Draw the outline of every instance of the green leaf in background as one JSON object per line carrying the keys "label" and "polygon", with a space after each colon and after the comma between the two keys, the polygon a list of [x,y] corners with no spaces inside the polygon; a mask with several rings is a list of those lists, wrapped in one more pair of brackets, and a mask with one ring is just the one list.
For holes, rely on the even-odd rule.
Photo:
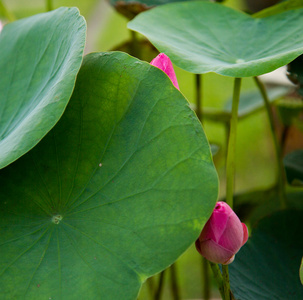
{"label": "green leaf in background", "polygon": [[301,28],[303,9],[290,10],[282,14],[276,15],[261,19],[255,18],[217,3],[195,1],[183,3],[174,3],[160,6],[139,15],[133,20],[128,23],[128,27],[143,34],[156,46],[159,51],[167,54],[176,65],[185,70],[194,73],[200,73],[215,72],[222,75],[237,77],[257,76],[274,70],[288,63],[303,53],[303,36],[301,32]]}
{"label": "green leaf in background", "polygon": [[[264,101],[259,91],[254,90],[252,91],[248,91],[241,93],[240,98],[238,113],[239,119],[243,119],[257,112],[264,107]],[[229,98],[226,102],[226,106],[222,109],[210,107],[203,107],[203,117],[208,120],[211,120],[217,122],[229,122],[231,115],[232,102],[232,98]],[[290,90],[285,87],[274,87],[267,90],[267,94],[270,102],[272,102],[285,95]]]}
{"label": "green leaf in background", "polygon": [[303,211],[287,210],[289,211],[281,211],[263,219],[252,231],[251,237],[238,253],[235,260],[229,267],[231,288],[234,294],[236,299],[244,300],[267,299],[283,300],[287,299],[298,300],[303,298],[303,289],[298,274],[298,270],[301,260],[303,251],[302,226]]}
{"label": "green leaf in background", "polygon": [[44,299],[136,299],[139,289],[146,278],[162,270],[171,264],[194,242],[211,213],[217,200],[218,182],[207,139],[199,122],[183,96],[172,84],[169,78],[159,69],[122,53],[91,54],[87,56],[79,73],[73,96],[62,118],[43,140],[27,154],[0,172],[1,183],[5,188],[0,190],[0,288],[3,299],[39,300]]}
{"label": "green leaf in background", "polygon": [[[248,219],[251,225],[254,226],[262,219],[266,217],[271,214],[280,210],[280,201],[279,196],[275,187],[270,189],[253,191],[249,193],[245,192],[241,194],[235,195],[234,200],[236,204],[238,211],[244,218]],[[286,201],[286,207],[290,209],[297,210],[303,210],[303,190],[299,188],[287,186]]]}
{"label": "green leaf in background", "polygon": [[303,150],[301,149],[292,152],[286,155],[283,160],[284,165],[286,173],[287,180],[290,184],[294,183],[298,183],[303,184]]}
{"label": "green leaf in background", "polygon": [[[238,113],[239,118],[243,118],[248,116],[264,107],[264,101],[259,91],[247,91],[249,92],[245,92],[240,95],[240,100],[239,104]],[[289,88],[285,87],[276,87],[268,89],[267,93],[269,101],[272,102],[285,95],[289,90]],[[230,98],[226,103],[225,110],[231,113],[232,107],[232,98]]]}
{"label": "green leaf in background", "polygon": [[75,8],[61,8],[51,12],[37,15],[8,24],[4,28],[0,35],[0,147],[0,168],[5,167],[35,146],[50,129],[56,124],[63,112],[71,96],[77,74],[81,64],[85,41],[86,27],[84,19],[79,15],[79,11]]}

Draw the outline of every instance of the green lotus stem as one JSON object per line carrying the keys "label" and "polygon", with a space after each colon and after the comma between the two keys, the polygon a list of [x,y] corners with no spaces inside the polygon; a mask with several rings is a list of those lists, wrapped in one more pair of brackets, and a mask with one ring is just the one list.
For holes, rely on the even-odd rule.
{"label": "green lotus stem", "polygon": [[139,42],[138,37],[136,32],[132,30],[130,30],[131,36],[130,50],[130,54],[135,57],[140,58],[141,55]]}
{"label": "green lotus stem", "polygon": [[3,14],[7,19],[7,20],[11,22],[16,20],[15,16],[6,8],[2,1],[3,0],[0,0],[0,12],[4,13]]}
{"label": "green lotus stem", "polygon": [[202,266],[203,284],[203,296],[204,300],[209,300],[210,298],[210,280],[209,273],[208,262],[204,257],[200,257],[202,258]]}
{"label": "green lotus stem", "polygon": [[179,300],[181,299],[180,294],[178,281],[177,276],[178,272],[177,271],[176,261],[170,268],[171,276],[171,289],[173,297],[174,300]]}
{"label": "green lotus stem", "polygon": [[226,170],[226,201],[229,206],[233,209],[233,199],[234,187],[235,169],[236,147],[237,124],[238,118],[238,110],[240,94],[241,82],[241,78],[235,78],[233,95],[232,110],[230,124],[230,132],[229,136],[227,153]]}
{"label": "green lotus stem", "polygon": [[223,279],[221,271],[218,265],[218,264],[213,263],[209,261],[208,262],[212,270],[213,274],[218,286],[219,291],[223,300],[225,300],[224,292]]}
{"label": "green lotus stem", "polygon": [[203,78],[201,74],[197,74],[195,75],[196,83],[196,114],[199,120],[202,121],[202,92],[201,94],[202,80]]}
{"label": "green lotus stem", "polygon": [[222,265],[223,277],[224,293],[224,299],[226,300],[230,300],[230,287],[229,276],[228,265]]}
{"label": "green lotus stem", "polygon": [[52,0],[46,0],[46,3],[47,11],[49,11],[53,10],[53,5]]}
{"label": "green lotus stem", "polygon": [[160,274],[158,286],[154,296],[154,300],[160,300],[161,298],[163,289],[164,281],[165,270],[163,270]]}
{"label": "green lotus stem", "polygon": [[285,125],[282,132],[281,141],[281,153],[282,157],[284,152],[285,154],[285,150],[287,138],[290,130],[290,126],[286,125]]}
{"label": "green lotus stem", "polygon": [[225,138],[226,156],[227,156],[227,152],[229,139],[230,131],[230,121],[222,123],[224,124]]}
{"label": "green lotus stem", "polygon": [[149,292],[149,294],[151,295],[151,299],[154,295],[155,293],[155,286],[154,279],[156,278],[152,277],[149,277],[151,278],[148,278],[146,282]]}
{"label": "green lotus stem", "polygon": [[281,208],[285,208],[286,206],[285,182],[285,173],[283,164],[282,160],[281,149],[277,139],[273,116],[270,103],[268,98],[264,84],[260,81],[258,77],[254,77],[255,82],[258,87],[263,98],[268,118],[270,124],[270,128],[274,144],[276,155],[276,161],[278,169],[277,182],[277,186],[280,202]]}

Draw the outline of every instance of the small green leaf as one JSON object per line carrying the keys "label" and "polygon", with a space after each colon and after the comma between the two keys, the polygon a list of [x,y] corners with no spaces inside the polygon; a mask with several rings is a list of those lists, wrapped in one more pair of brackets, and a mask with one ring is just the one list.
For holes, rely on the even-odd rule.
{"label": "small green leaf", "polygon": [[298,86],[298,91],[301,96],[303,96],[303,55],[301,55],[287,65],[287,76],[292,82]]}
{"label": "small green leaf", "polygon": [[128,27],[143,34],[156,46],[159,51],[167,54],[176,65],[185,70],[194,73],[200,73],[215,72],[226,76],[239,77],[257,76],[274,70],[288,63],[303,53],[303,36],[301,32],[301,28],[303,9],[291,10],[284,13],[264,18],[255,18],[217,3],[198,1],[175,3],[160,6],[140,14],[135,19],[128,23]]}
{"label": "small green leaf", "polygon": [[298,267],[301,261],[303,250],[302,225],[303,211],[288,210],[290,211],[281,211],[263,219],[258,223],[257,227],[252,230],[251,237],[236,256],[235,261],[229,266],[231,288],[236,299],[246,300],[267,299],[271,299],[282,300],[286,299],[299,300],[303,298],[303,289],[298,274]]}
{"label": "small green leaf", "polygon": [[61,8],[51,12],[37,15],[8,24],[4,28],[0,36],[0,148],[0,169],[6,166],[17,159],[36,145],[42,138],[55,124],[62,114],[71,96],[77,74],[81,64],[85,41],[86,26],[83,17],[79,16],[79,11],[75,8]]}
{"label": "small green leaf", "polygon": [[219,146],[215,144],[211,144],[211,146],[210,144],[212,156],[214,156],[219,152],[220,148]]}
{"label": "small green leaf", "polygon": [[290,10],[303,7],[303,1],[301,0],[288,0],[286,1],[282,1],[279,3],[275,5],[269,7],[258,12],[253,15],[255,17],[261,18],[270,16],[284,12]]}
{"label": "small green leaf", "polygon": [[303,102],[302,100],[295,97],[285,97],[281,99],[280,99],[275,103],[278,113],[278,114],[283,125],[287,126],[291,126],[295,124],[296,124],[297,120],[300,120],[300,115],[303,110]]}
{"label": "small green leaf", "polygon": [[291,152],[284,157],[283,161],[285,168],[287,179],[287,180],[290,184],[295,182],[303,184],[303,151],[302,149]]}
{"label": "small green leaf", "polygon": [[123,299],[136,299],[139,289],[146,278],[164,269],[175,261],[196,239],[211,214],[217,199],[218,181],[209,146],[201,125],[182,94],[175,88],[166,74],[157,68],[122,53],[106,53],[87,56],[79,72],[73,96],[64,114],[57,124],[35,148],[0,172],[1,189],[0,194],[0,284],[3,300],[20,299],[28,300],[53,299],[100,299],[104,300]]}
{"label": "small green leaf", "polygon": [[302,286],[303,284],[303,256],[302,259],[299,272],[300,279]]}

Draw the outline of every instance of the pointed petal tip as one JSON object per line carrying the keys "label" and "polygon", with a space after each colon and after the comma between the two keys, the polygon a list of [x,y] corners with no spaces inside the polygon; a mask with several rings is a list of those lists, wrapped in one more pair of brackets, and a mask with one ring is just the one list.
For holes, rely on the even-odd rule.
{"label": "pointed petal tip", "polygon": [[179,87],[174,69],[171,61],[169,57],[164,53],[160,53],[159,55],[152,60],[150,64],[160,69],[166,73],[171,80],[175,87],[179,90]]}

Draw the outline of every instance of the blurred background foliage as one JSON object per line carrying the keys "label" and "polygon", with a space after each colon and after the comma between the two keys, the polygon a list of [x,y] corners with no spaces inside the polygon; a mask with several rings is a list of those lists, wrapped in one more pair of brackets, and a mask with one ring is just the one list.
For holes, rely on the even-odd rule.
{"label": "blurred background foliage", "polygon": [[[241,219],[251,225],[247,219],[255,203],[261,203],[264,198],[264,209],[257,208],[253,214],[252,220],[256,220],[268,210],[266,200],[270,199],[275,182],[277,169],[274,148],[267,117],[264,108],[260,107],[253,112],[240,119],[238,127],[236,162],[236,188],[235,209]],[[1,0],[0,5],[0,18],[4,23],[9,22],[8,18],[19,19],[63,6],[77,6],[87,22],[87,30],[86,53],[114,50],[119,50],[134,53],[133,45],[130,41],[135,37],[127,28],[128,19],[117,11],[107,0]],[[215,145],[217,150],[214,159],[220,179],[220,199],[224,198],[225,192],[225,167],[227,132],[226,119],[222,118],[212,117],[212,113],[226,111],[227,104],[231,97],[233,86],[233,78],[226,77],[210,73],[203,76],[202,87],[203,106],[202,123],[207,136],[211,144]],[[303,148],[302,119],[302,108],[293,119],[285,121],[283,117],[283,110],[291,110],[292,106],[284,103],[289,103],[288,99],[296,99],[301,97],[293,84],[286,78],[286,69],[277,78],[273,75],[263,76],[269,86],[286,86],[288,93],[287,97],[276,97],[273,108],[278,136],[281,141],[284,155],[298,149]],[[202,259],[193,246],[175,263],[177,279],[172,280],[170,269],[165,271],[163,277],[163,292],[162,299],[171,299],[176,288],[171,286],[178,282],[177,287],[179,294],[172,299],[203,299]],[[180,89],[194,108],[196,96],[195,87],[195,75],[175,67]],[[223,4],[234,8],[251,13],[258,11],[268,5],[272,5],[279,1],[228,0]],[[137,48],[135,52],[140,58],[149,62],[157,55],[157,51],[141,36],[136,36]],[[139,299],[150,299],[152,289],[154,294],[160,281],[160,275],[158,274],[146,282],[141,291]],[[241,90],[242,93],[257,93],[258,90],[252,78],[244,78]],[[219,298],[219,294],[212,278],[212,298]]]}

